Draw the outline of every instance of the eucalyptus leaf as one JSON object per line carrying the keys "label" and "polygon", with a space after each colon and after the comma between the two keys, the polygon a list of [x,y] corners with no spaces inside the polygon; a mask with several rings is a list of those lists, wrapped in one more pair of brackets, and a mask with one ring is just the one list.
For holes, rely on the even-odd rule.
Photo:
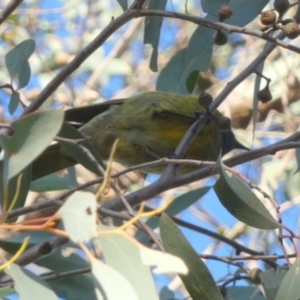
{"label": "eucalyptus leaf", "polygon": [[6,299],[4,298],[10,295],[15,293],[15,291],[9,286],[5,287],[0,288],[0,295],[1,299]]}
{"label": "eucalyptus leaf", "polygon": [[32,247],[38,244],[40,244],[55,236],[54,234],[48,232],[38,231],[27,231],[27,232],[14,237],[0,239],[0,247],[6,251],[12,254],[13,254],[20,248],[26,237],[29,237],[29,241],[28,248]]}
{"label": "eucalyptus leaf", "polygon": [[48,300],[57,300],[57,297],[46,282],[38,276],[27,270],[15,264],[11,264],[8,268],[5,269],[5,273],[9,275],[13,279],[15,283],[14,288],[19,295],[19,300],[29,300],[27,299],[36,300],[41,300],[39,299]]}
{"label": "eucalyptus leaf", "polygon": [[201,0],[201,4],[203,11],[207,13],[212,15],[217,16],[218,10],[219,9],[221,5],[230,3],[230,0],[223,0],[221,3],[220,0]]}
{"label": "eucalyptus leaf", "polygon": [[18,81],[18,89],[25,87],[28,83],[30,79],[31,74],[30,67],[28,61],[29,57],[31,56],[35,49],[35,43],[33,39],[29,39],[22,42],[15,47],[6,54],[5,59],[6,66],[9,72],[10,76],[12,80],[17,77]]}
{"label": "eucalyptus leaf", "polygon": [[229,299],[234,300],[265,300],[265,298],[258,287],[252,286],[234,286],[226,289],[226,294]]}
{"label": "eucalyptus leaf", "polygon": [[[64,249],[58,249],[55,251],[48,255],[38,259],[35,263],[38,265],[53,271],[58,272],[64,272],[73,271],[81,269],[89,268],[90,266],[88,262],[78,254],[73,252],[74,249],[69,248],[68,251]],[[78,253],[78,249],[76,249],[77,251]],[[65,254],[68,253],[67,255]]]}
{"label": "eucalyptus leaf", "polygon": [[128,0],[117,0],[117,1],[122,8],[124,12],[125,11],[128,9]]}
{"label": "eucalyptus leaf", "polygon": [[283,267],[279,266],[276,270],[272,269],[269,269],[262,273],[261,281],[265,292],[266,298],[266,300],[274,300],[276,296],[277,292],[282,281],[289,269],[288,267]]}
{"label": "eucalyptus leaf", "polygon": [[174,56],[171,59],[161,72],[158,77],[156,88],[159,91],[176,93],[184,95],[188,95],[188,90],[186,84],[186,82],[191,72],[196,70],[205,71],[209,68],[212,56],[212,48],[213,44],[212,37],[214,33],[214,30],[200,26],[194,31],[194,32],[190,40],[188,47],[179,52]]}
{"label": "eucalyptus leaf", "polygon": [[16,91],[13,91],[11,95],[11,96],[8,108],[9,110],[9,112],[12,116],[16,110],[19,104],[20,100],[20,93]]}
{"label": "eucalyptus leaf", "polygon": [[214,186],[214,190],[223,206],[235,217],[242,222],[253,227],[263,229],[275,229],[280,227],[279,223],[275,220],[266,208],[255,194],[244,184],[235,176],[230,177],[223,168],[219,158],[216,167],[220,177],[217,181]]}
{"label": "eucalyptus leaf", "polygon": [[163,214],[160,221],[160,229],[162,241],[166,251],[169,253],[179,257],[183,260],[189,269],[189,273],[186,275],[179,275],[192,299],[203,300],[213,299],[216,300],[222,300],[223,298],[213,278],[205,264],[176,225],[167,215]]}
{"label": "eucalyptus leaf", "polygon": [[[160,35],[161,27],[163,21],[163,17],[155,16],[147,16],[145,19],[144,40],[144,44],[151,44],[153,49],[152,52],[150,60],[150,68],[153,72],[157,72],[158,68],[157,63],[158,51],[158,47]],[[165,10],[166,4],[167,4],[167,0],[151,0],[148,9],[159,10]]]}
{"label": "eucalyptus leaf", "polygon": [[[194,71],[205,71],[209,68],[212,56],[213,41],[212,37],[215,31],[211,29],[198,26],[191,38],[187,47],[176,54],[171,59],[161,72],[158,78],[156,88],[157,90],[176,93],[184,95],[188,94],[188,90],[186,85],[190,75]],[[256,0],[252,1],[244,0],[230,0],[230,6],[232,7],[233,13],[232,17],[225,22],[237,26],[244,26],[253,20],[262,10],[268,2],[267,0]],[[217,21],[217,9],[221,4],[221,2],[216,0],[203,0],[202,5],[205,10],[212,14],[205,17],[206,18],[213,21]],[[191,87],[189,82],[189,91]]]}
{"label": "eucalyptus leaf", "polygon": [[[96,281],[100,284],[104,294],[104,299],[113,299],[132,300],[136,300],[140,299],[129,282],[126,278],[111,267],[105,264],[101,261],[93,258],[91,260],[92,273]],[[115,287],[117,282],[117,288]],[[145,294],[145,289],[144,292]]]}
{"label": "eucalyptus leaf", "polygon": [[37,192],[56,191],[60,190],[64,190],[72,188],[67,178],[68,174],[64,176],[60,176],[55,173],[53,173],[38,179],[31,182],[30,189],[31,190]]}
{"label": "eucalyptus leaf", "polygon": [[300,287],[299,283],[300,279],[300,258],[298,257],[297,257],[294,262],[293,264],[285,275],[281,283],[277,292],[275,300],[280,300],[284,299],[293,300],[297,300],[299,299],[300,291]]}
{"label": "eucalyptus leaf", "polygon": [[91,193],[85,192],[76,192],[70,196],[64,204],[58,211],[58,213],[62,218],[63,224],[65,229],[69,234],[72,241],[76,243],[79,242],[86,242],[90,240],[96,236],[96,204],[97,204],[95,196]]}
{"label": "eucalyptus leaf", "polygon": [[[105,261],[109,266],[113,268],[128,280],[134,289],[139,299],[148,300],[153,300],[158,299],[152,275],[149,266],[146,266],[142,261],[139,248],[136,243],[133,243],[128,237],[124,237],[119,234],[106,234],[104,235],[100,235],[98,239],[103,250]],[[101,229],[108,229],[107,227],[101,226]],[[146,289],[148,293],[144,293]]]}
{"label": "eucalyptus leaf", "polygon": [[76,275],[74,276],[60,279],[58,280],[48,282],[50,286],[59,297],[63,299],[82,300],[82,299],[95,300],[99,300],[96,295],[95,290],[95,284],[92,276],[88,275]]}
{"label": "eucalyptus leaf", "polygon": [[5,152],[4,161],[4,183],[7,184],[8,180],[15,176],[19,173],[44,151],[59,131],[62,125],[64,114],[62,110],[52,110],[48,111],[36,112],[21,118],[11,123],[11,126],[14,133],[11,137],[4,134],[0,134],[0,143]]}

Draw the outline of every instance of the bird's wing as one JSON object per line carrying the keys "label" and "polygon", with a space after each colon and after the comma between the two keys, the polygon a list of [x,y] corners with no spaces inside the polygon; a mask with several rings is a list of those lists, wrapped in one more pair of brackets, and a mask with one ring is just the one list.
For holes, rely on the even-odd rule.
{"label": "bird's wing", "polygon": [[88,122],[93,118],[98,115],[106,111],[113,105],[122,105],[125,99],[118,99],[114,100],[111,100],[92,105],[88,106],[78,107],[70,109],[65,111],[65,120],[66,122],[78,124],[79,126]]}

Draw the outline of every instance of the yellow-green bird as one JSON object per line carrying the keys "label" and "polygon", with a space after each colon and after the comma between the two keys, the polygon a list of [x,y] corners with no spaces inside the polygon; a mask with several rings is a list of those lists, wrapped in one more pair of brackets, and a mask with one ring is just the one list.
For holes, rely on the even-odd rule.
{"label": "yellow-green bird", "polygon": [[[107,160],[111,152],[115,140],[120,139],[113,159],[125,166],[131,166],[152,161],[159,158],[172,156],[182,138],[195,119],[195,112],[205,112],[205,108],[199,105],[197,97],[166,93],[156,91],[148,92],[126,99],[113,100],[90,106],[71,109],[65,112],[65,121],[80,124],[79,131],[83,136],[88,137],[90,142],[102,159]],[[187,151],[185,158],[198,160],[215,161],[221,152],[225,154],[235,148],[248,149],[236,140],[230,128],[223,129],[219,121],[224,117],[217,111],[211,119],[197,135]],[[33,164],[33,179],[37,178],[70,166],[77,163],[57,144],[49,147]],[[166,166],[154,166],[143,169],[144,172],[161,174]],[[185,173],[200,168],[190,165],[179,167],[179,173]]]}

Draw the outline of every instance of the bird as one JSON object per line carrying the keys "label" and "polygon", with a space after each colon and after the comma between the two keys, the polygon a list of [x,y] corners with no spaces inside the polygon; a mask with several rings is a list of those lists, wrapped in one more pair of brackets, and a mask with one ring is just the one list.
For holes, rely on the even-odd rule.
{"label": "bird", "polygon": [[[118,144],[112,160],[128,167],[153,161],[158,158],[171,157],[182,138],[195,119],[198,114],[208,113],[208,109],[200,105],[197,96],[174,94],[156,91],[142,93],[133,97],[122,99],[110,100],[93,105],[74,108],[65,111],[65,121],[77,128],[80,134],[88,140],[102,160],[108,160],[114,143],[118,138]],[[210,117],[208,121],[197,135],[186,152],[185,158],[204,161],[216,161],[220,154],[224,155],[233,149],[249,149],[237,141],[230,127],[223,128],[224,118],[220,112],[216,111]],[[33,163],[32,178],[36,179],[64,168],[69,167],[77,163],[68,152],[58,143],[48,147]],[[147,173],[162,174],[166,166],[147,166],[140,171]],[[178,174],[183,174],[194,170],[200,167],[193,165],[182,165],[178,170]]]}

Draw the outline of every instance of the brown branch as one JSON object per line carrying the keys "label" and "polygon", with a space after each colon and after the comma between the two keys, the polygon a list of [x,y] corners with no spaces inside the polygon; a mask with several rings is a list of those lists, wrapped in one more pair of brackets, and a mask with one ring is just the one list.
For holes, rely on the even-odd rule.
{"label": "brown branch", "polygon": [[24,0],[11,0],[2,10],[0,13],[0,26],[12,13],[23,1]]}
{"label": "brown branch", "polygon": [[35,261],[40,258],[50,254],[61,247],[62,246],[66,244],[69,240],[68,238],[60,236],[55,236],[51,238],[50,238],[46,241],[29,249],[24,252],[16,262],[19,265],[23,266]]}

